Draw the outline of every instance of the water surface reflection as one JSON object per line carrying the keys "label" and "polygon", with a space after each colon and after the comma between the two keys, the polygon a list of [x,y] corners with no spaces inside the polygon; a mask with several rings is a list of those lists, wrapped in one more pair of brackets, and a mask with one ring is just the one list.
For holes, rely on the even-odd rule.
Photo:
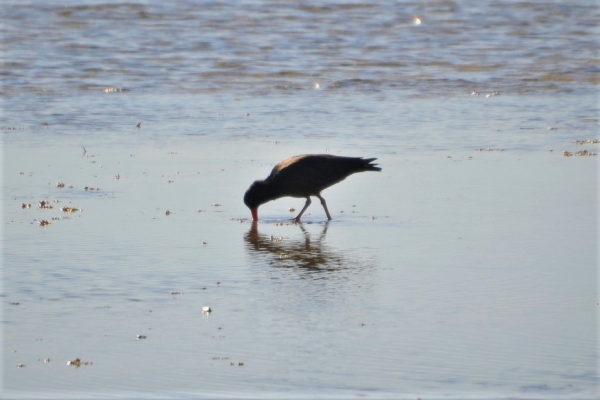
{"label": "water surface reflection", "polygon": [[[316,234],[309,231],[303,223],[284,226],[289,236],[279,236],[268,233],[259,232],[257,224],[253,223],[251,228],[244,236],[247,251],[255,264],[268,264],[278,267],[286,268],[293,267],[309,273],[323,273],[343,270],[355,272],[373,264],[373,260],[366,259],[352,249],[337,249],[327,244],[325,239],[330,225],[328,221],[323,226],[322,230]],[[291,234],[289,227],[295,230],[296,226],[299,231],[296,235]],[[263,232],[268,230],[264,228]]]}

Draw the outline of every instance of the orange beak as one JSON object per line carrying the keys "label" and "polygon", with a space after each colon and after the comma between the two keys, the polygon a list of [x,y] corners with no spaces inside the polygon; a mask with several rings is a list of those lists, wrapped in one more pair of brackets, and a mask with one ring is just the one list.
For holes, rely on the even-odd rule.
{"label": "orange beak", "polygon": [[258,221],[257,208],[253,208],[252,210],[251,208],[251,212],[253,221]]}

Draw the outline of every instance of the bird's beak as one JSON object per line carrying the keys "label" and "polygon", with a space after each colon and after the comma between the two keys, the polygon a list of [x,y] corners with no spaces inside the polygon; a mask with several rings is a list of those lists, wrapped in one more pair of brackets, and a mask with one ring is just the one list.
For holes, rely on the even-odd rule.
{"label": "bird's beak", "polygon": [[258,208],[255,208],[251,209],[251,212],[253,221],[258,221],[258,216],[257,212]]}

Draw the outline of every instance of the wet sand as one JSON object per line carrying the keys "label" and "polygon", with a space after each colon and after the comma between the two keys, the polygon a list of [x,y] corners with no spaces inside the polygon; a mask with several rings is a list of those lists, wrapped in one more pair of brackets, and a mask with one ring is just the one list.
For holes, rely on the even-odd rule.
{"label": "wet sand", "polygon": [[[202,2],[84,2],[73,0],[44,2],[3,1],[3,60],[0,124],[2,159],[2,371],[0,398],[310,398],[441,398],[546,399],[598,398],[598,156],[577,156],[578,151],[600,152],[599,144],[575,141],[598,138],[598,6],[591,2],[447,2]],[[305,200],[285,198],[261,207],[256,230],[241,197],[253,180],[266,177],[274,164],[295,154],[322,153],[379,158],[382,173],[357,175],[323,192],[334,220],[326,224],[323,210],[315,201],[299,226],[289,221]]]}
{"label": "wet sand", "polygon": [[[564,157],[560,151],[539,153],[485,152],[401,154],[331,149],[333,154],[378,157],[382,173],[358,174],[323,192],[334,220],[328,223],[318,202],[313,202],[301,224],[291,224],[289,208],[301,209],[304,200],[287,198],[261,206],[259,223],[254,230],[241,197],[252,180],[266,177],[274,163],[295,153],[290,145],[248,141],[224,154],[221,143],[205,143],[201,148],[177,144],[128,148],[63,146],[41,148],[14,143],[4,147],[3,235],[4,241],[3,393],[6,398],[53,397],[309,397],[490,397],[539,398],[559,396],[586,398],[597,397],[597,157]],[[40,200],[46,200],[52,209],[39,208]]]}

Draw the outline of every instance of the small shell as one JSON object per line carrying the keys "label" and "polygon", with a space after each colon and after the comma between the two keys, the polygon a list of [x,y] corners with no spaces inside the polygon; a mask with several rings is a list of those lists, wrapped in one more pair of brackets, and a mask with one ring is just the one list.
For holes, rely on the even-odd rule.
{"label": "small shell", "polygon": [[76,359],[68,361],[67,364],[68,365],[73,365],[77,367],[79,367],[82,363],[80,359],[78,358],[76,358]]}

